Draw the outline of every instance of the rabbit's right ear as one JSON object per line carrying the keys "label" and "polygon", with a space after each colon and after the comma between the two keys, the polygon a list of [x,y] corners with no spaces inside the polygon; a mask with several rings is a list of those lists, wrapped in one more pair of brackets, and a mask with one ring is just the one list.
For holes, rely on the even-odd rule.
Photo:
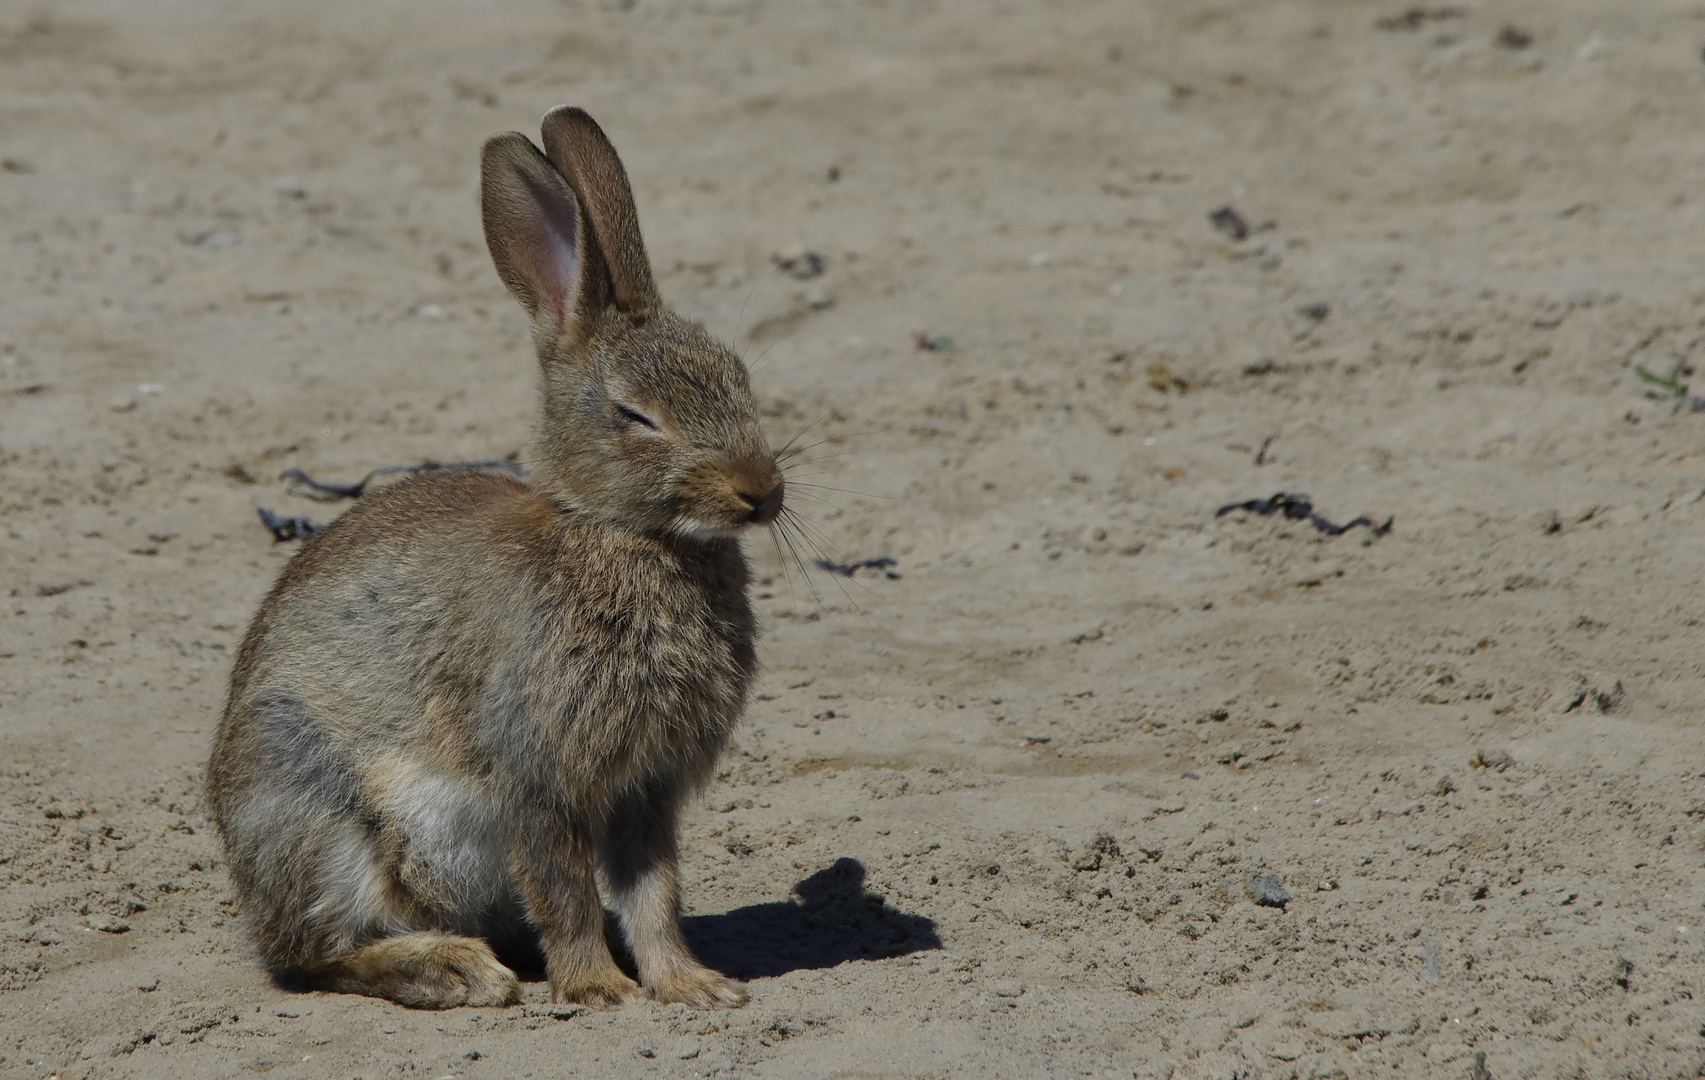
{"label": "rabbit's right ear", "polygon": [[525,136],[511,131],[490,138],[481,151],[482,214],[487,245],[500,278],[541,330],[555,334],[583,334],[608,300],[608,278],[583,207],[556,168]]}

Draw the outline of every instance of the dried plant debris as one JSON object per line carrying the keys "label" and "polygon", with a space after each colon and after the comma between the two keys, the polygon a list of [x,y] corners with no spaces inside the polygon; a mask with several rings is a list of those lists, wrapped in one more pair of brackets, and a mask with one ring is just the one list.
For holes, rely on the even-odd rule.
{"label": "dried plant debris", "polygon": [[1428,7],[1424,6],[1411,6],[1394,15],[1381,17],[1375,20],[1375,25],[1378,29],[1390,31],[1416,31],[1428,23],[1463,18],[1466,14],[1465,9],[1455,6]]}
{"label": "dried plant debris", "polygon": [[1339,526],[1314,511],[1310,497],[1304,494],[1279,492],[1267,499],[1254,499],[1222,506],[1215,513],[1216,519],[1239,509],[1267,516],[1277,512],[1292,520],[1306,520],[1322,533],[1333,536],[1340,535],[1358,526],[1368,526],[1372,538],[1384,537],[1393,528],[1394,518],[1389,516],[1383,523],[1377,523],[1365,514]]}
{"label": "dried plant debris", "polygon": [[299,539],[305,539],[322,530],[326,526],[312,522],[303,516],[280,516],[266,507],[257,508],[258,515],[264,527],[272,533],[276,543]]}
{"label": "dried plant debris", "polygon": [[336,501],[348,498],[359,498],[371,481],[380,476],[405,473],[415,475],[448,470],[479,469],[501,469],[517,476],[522,474],[521,466],[508,459],[483,459],[478,461],[446,463],[426,461],[416,465],[398,465],[375,468],[355,483],[342,485],[313,480],[299,468],[286,469],[280,477],[306,488],[307,492],[294,492],[323,501]]}
{"label": "dried plant debris", "polygon": [[1505,25],[1495,37],[1494,44],[1503,49],[1514,51],[1522,50],[1530,46],[1534,40],[1534,35],[1529,31],[1513,25]]}
{"label": "dried plant debris", "polygon": [[1693,374],[1693,368],[1685,363],[1678,363],[1667,376],[1660,376],[1638,365],[1634,369],[1639,378],[1656,389],[1648,391],[1648,396],[1658,400],[1668,400],[1695,412],[1705,412],[1705,396],[1689,394],[1689,385],[1684,380]]}
{"label": "dried plant debris", "polygon": [[883,556],[843,563],[823,558],[813,559],[814,563],[818,568],[837,575],[852,577],[861,569],[873,569],[888,570],[886,576],[896,580],[900,575],[887,569],[898,565],[896,559]]}
{"label": "dried plant debris", "polygon": [[1622,683],[1618,678],[1608,690],[1598,686],[1588,684],[1583,680],[1575,695],[1564,710],[1565,713],[1572,712],[1590,703],[1600,713],[1608,714],[1622,707],[1627,701],[1627,694]]}
{"label": "dried plant debris", "polygon": [[1514,760],[1508,752],[1502,750],[1490,751],[1482,749],[1469,759],[1470,766],[1477,769],[1486,768],[1501,773],[1516,765]]}

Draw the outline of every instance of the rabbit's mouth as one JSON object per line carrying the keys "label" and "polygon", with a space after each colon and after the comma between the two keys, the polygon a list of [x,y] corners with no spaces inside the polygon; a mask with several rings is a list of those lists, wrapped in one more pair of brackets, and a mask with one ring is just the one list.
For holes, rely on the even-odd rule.
{"label": "rabbit's mouth", "polygon": [[750,527],[771,525],[780,515],[784,505],[785,483],[772,459],[751,459],[714,467],[702,467],[693,471],[681,489],[681,512],[676,516],[675,529],[686,535],[705,537],[735,535]]}

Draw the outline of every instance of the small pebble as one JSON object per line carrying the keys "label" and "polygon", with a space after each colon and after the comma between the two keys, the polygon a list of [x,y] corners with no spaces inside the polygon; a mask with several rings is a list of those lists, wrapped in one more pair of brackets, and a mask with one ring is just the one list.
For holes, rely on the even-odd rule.
{"label": "small pebble", "polygon": [[1277,878],[1270,875],[1261,874],[1251,876],[1248,882],[1248,891],[1258,905],[1282,908],[1292,899],[1291,895],[1280,883]]}

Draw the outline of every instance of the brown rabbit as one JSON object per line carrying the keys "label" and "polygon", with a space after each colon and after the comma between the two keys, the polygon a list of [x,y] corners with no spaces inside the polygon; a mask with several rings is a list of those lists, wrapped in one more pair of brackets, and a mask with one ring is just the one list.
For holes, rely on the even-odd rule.
{"label": "brown rabbit", "polygon": [[[745,990],[694,960],[679,929],[677,830],[681,805],[704,783],[743,709],[756,661],[740,532],[780,514],[784,483],[757,423],[747,370],[728,349],[663,307],[654,285],[625,171],[604,133],[584,111],[561,106],[543,119],[544,155],[519,133],[495,135],[482,149],[484,231],[500,277],[532,318],[544,394],[531,484],[489,473],[444,473],[401,482],[363,500],[302,547],[264,602],[241,646],[209,767],[208,795],[238,895],[267,965],[296,985],[379,996],[412,1006],[499,1005],[518,999],[518,982],[488,943],[538,940],[554,1001],[613,1005],[640,995],[699,1006],[742,1003]],[[615,963],[604,935],[604,901],[615,910],[638,971],[637,984]]]}

